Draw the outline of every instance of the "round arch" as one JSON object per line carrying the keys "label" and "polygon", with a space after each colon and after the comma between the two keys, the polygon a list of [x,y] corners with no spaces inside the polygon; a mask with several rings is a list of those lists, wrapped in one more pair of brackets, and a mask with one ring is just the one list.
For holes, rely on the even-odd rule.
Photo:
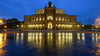
{"label": "round arch", "polygon": [[51,30],[53,29],[53,25],[52,22],[49,22],[48,25],[48,29]]}

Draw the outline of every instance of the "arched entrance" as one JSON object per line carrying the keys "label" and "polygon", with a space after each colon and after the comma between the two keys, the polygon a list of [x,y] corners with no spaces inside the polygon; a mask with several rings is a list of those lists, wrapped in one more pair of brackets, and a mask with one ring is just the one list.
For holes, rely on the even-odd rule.
{"label": "arched entrance", "polygon": [[48,30],[52,30],[53,28],[53,26],[51,22],[49,22],[48,25]]}

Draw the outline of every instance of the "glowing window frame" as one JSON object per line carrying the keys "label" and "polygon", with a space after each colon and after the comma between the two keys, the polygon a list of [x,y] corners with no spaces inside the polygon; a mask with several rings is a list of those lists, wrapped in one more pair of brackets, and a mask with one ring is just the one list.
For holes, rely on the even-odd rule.
{"label": "glowing window frame", "polygon": [[53,20],[53,17],[52,16],[48,16],[47,19],[48,20]]}

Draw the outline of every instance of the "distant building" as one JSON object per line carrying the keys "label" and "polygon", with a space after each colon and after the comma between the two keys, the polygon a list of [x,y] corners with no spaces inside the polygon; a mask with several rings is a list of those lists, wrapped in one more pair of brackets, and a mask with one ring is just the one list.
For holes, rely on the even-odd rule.
{"label": "distant building", "polygon": [[82,24],[81,29],[95,29],[95,25],[83,25]]}
{"label": "distant building", "polygon": [[0,19],[0,25],[6,24],[6,20],[4,19]]}
{"label": "distant building", "polygon": [[6,26],[7,20],[5,19],[0,19],[0,29],[4,29],[7,28],[7,24]]}
{"label": "distant building", "polygon": [[11,18],[13,19],[8,19],[7,22],[7,28],[15,29],[20,27],[20,21],[19,21],[15,18]]}
{"label": "distant building", "polygon": [[96,29],[100,29],[100,18],[97,18],[95,21],[95,27]]}
{"label": "distant building", "polygon": [[36,14],[28,16],[25,16],[24,19],[24,23],[21,24],[21,29],[26,29],[41,30],[60,30],[75,29],[80,29],[81,27],[79,22],[76,22],[76,16],[68,15],[64,14],[64,10],[58,9],[54,6],[53,7],[51,2],[49,2],[47,7],[43,8],[45,9],[36,10]]}

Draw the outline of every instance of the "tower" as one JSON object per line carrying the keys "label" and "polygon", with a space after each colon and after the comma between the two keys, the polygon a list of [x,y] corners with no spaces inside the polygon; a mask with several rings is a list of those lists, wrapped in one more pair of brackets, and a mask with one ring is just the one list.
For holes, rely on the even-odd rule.
{"label": "tower", "polygon": [[52,7],[52,2],[50,1],[49,0],[48,7]]}

